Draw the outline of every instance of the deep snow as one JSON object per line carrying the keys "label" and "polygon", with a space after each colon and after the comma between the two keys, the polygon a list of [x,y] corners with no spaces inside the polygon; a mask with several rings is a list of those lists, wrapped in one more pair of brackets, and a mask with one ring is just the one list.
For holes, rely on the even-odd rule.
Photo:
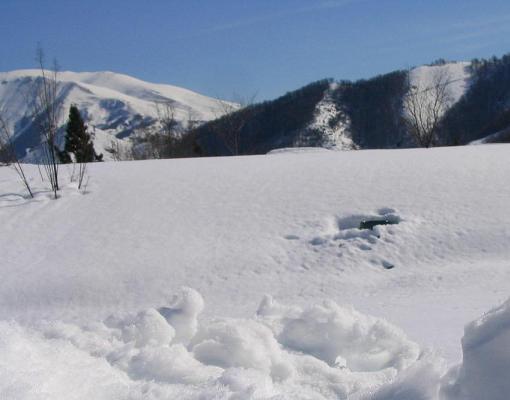
{"label": "deep snow", "polygon": [[[346,152],[328,151],[282,151],[262,156],[92,164],[89,169],[90,181],[85,192],[76,191],[74,183],[64,183],[61,199],[51,200],[34,166],[27,167],[38,193],[33,201],[25,197],[13,171],[0,167],[0,240],[2,281],[0,287],[0,398],[28,399],[35,398],[206,398],[299,398],[434,399],[440,389],[444,399],[467,398],[472,382],[498,400],[496,388],[490,393],[484,384],[507,389],[499,374],[483,375],[484,366],[509,367],[509,355],[497,350],[509,344],[509,303],[468,327],[463,341],[464,363],[446,373],[443,357],[452,366],[462,361],[460,341],[465,324],[508,298],[510,286],[510,163],[508,144],[451,148]],[[384,218],[400,223],[362,231],[357,229],[361,219]],[[62,167],[63,181],[68,181],[66,167]]]}

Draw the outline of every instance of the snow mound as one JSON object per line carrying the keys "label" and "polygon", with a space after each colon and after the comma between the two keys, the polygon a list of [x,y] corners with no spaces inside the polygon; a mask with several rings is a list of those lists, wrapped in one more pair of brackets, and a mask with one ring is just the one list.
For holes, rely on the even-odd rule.
{"label": "snow mound", "polygon": [[446,375],[441,392],[444,400],[471,400],[480,399],[503,400],[508,399],[510,388],[509,372],[510,368],[510,298],[502,305],[492,310],[482,317],[466,326],[464,336],[462,340],[463,358],[463,363],[453,369]]}
{"label": "snow mound", "polygon": [[194,340],[196,344],[192,347],[195,357],[202,362],[209,365],[215,365],[224,368],[238,367],[255,369],[264,372],[277,380],[285,380],[293,374],[293,366],[288,362],[283,361],[284,355],[280,345],[269,328],[253,320],[243,320],[228,319],[215,321],[202,329]]}
{"label": "snow mound", "polygon": [[290,349],[311,355],[333,366],[337,366],[359,372],[369,372],[393,368],[400,371],[406,368],[417,360],[420,353],[418,345],[408,340],[402,331],[383,320],[362,314],[350,307],[342,307],[331,301],[327,301],[320,305],[311,306],[303,310],[294,308],[279,314],[275,313],[275,308],[281,310],[282,306],[275,304],[271,298],[266,298],[258,311],[260,317],[268,316],[269,320],[268,324],[273,327],[280,343]]}
{"label": "snow mound", "polygon": [[[60,321],[41,321],[26,326],[14,321],[0,321],[0,398],[19,399],[41,399],[67,398],[70,392],[73,399],[149,398],[154,400],[171,398],[188,399],[283,399],[420,400],[470,400],[479,399],[504,400],[510,390],[508,371],[510,364],[510,300],[466,327],[463,342],[464,362],[444,375],[446,362],[430,350],[423,351],[397,328],[385,321],[329,301],[304,308],[280,304],[267,294],[252,319],[219,318],[198,322],[204,299],[194,289],[184,288],[168,307],[146,309],[137,313],[111,316],[104,320],[82,324]],[[190,343],[184,344],[178,333],[186,332]]]}
{"label": "snow mound", "polygon": [[394,381],[383,386],[374,392],[366,394],[360,398],[364,400],[432,400],[437,399],[440,379],[446,368],[445,362],[432,353],[426,353],[414,364],[397,377]]}
{"label": "snow mound", "polygon": [[179,343],[183,343],[187,344],[196,333],[198,324],[197,322],[197,318],[204,308],[204,302],[202,296],[196,291],[190,288],[184,288],[179,296],[175,295],[171,301],[171,305],[167,307],[163,307],[158,310],[168,323],[176,329],[176,336],[175,341]]}
{"label": "snow mound", "polygon": [[331,150],[323,147],[288,147],[286,148],[281,148],[270,150],[267,154],[273,155],[278,154],[291,154],[312,153],[326,153],[330,151]]}
{"label": "snow mound", "polygon": [[[152,308],[132,314],[111,316],[103,321],[82,324],[60,321],[43,321],[31,326],[0,322],[0,398],[37,399],[41,383],[48,398],[60,398],[74,383],[73,398],[142,398],[144,393],[151,393],[151,399],[178,398],[218,398],[241,399],[255,398],[308,399],[345,398],[374,390],[413,370],[413,365],[421,365],[419,346],[408,340],[402,332],[385,321],[362,314],[349,307],[341,307],[332,302],[305,308],[283,306],[266,295],[253,319],[218,318],[198,324],[198,319],[204,305],[201,295],[193,289],[184,288],[168,307]],[[84,375],[94,380],[78,385],[75,377]],[[50,371],[58,379],[50,379]]]}
{"label": "snow mound", "polygon": [[508,127],[504,129],[495,133],[489,135],[477,140],[475,140],[469,143],[469,145],[479,145],[483,144],[502,143],[506,143],[510,142],[510,127]]}

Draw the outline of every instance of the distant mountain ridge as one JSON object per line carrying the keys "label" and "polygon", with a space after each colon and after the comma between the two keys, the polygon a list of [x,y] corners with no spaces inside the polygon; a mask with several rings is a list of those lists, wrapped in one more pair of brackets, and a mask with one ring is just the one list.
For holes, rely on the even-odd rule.
{"label": "distant mountain ridge", "polygon": [[[421,66],[408,71],[397,71],[365,80],[360,80],[355,82],[326,80],[318,81],[283,96],[275,100],[253,105],[249,110],[239,110],[238,114],[246,113],[247,120],[241,136],[241,154],[263,153],[278,147],[323,147],[344,150],[368,148],[386,148],[413,147],[414,143],[407,133],[402,121],[403,113],[403,98],[411,85],[426,91],[436,73],[445,73],[448,77],[452,104],[458,102],[469,88],[471,75],[469,62],[454,62],[437,65]],[[196,139],[206,155],[228,155],[228,151],[222,145],[221,140],[215,140],[214,133],[221,129],[221,119],[211,121],[196,129]]]}
{"label": "distant mountain ridge", "polygon": [[[447,77],[449,107],[441,112],[439,129],[434,145],[461,145],[471,143],[484,143],[480,139],[491,136],[487,141],[508,140],[508,135],[495,132],[506,132],[510,126],[510,56],[465,62],[448,62],[441,60],[431,64],[392,72],[367,79],[352,81],[319,80],[272,100],[250,105],[236,111],[238,105],[219,101],[182,88],[145,82],[125,75],[108,72],[85,73],[59,72],[59,94],[63,108],[62,123],[64,125],[68,106],[77,104],[94,136],[96,151],[104,153],[106,160],[110,159],[107,149],[113,142],[131,146],[135,143],[139,133],[148,127],[158,130],[156,103],[170,103],[174,109],[176,120],[184,127],[190,118],[199,123],[180,142],[178,156],[214,156],[262,154],[278,148],[295,147],[322,147],[341,150],[416,147],[417,143],[410,134],[404,121],[406,114],[404,100],[412,88],[424,93],[434,87],[434,75],[443,74]],[[28,115],[31,106],[24,95],[40,73],[34,69],[0,73],[0,109],[8,110],[7,118],[15,135],[15,145],[19,155],[27,160],[37,160],[38,132]],[[237,126],[236,149],[226,140],[233,125]],[[221,116],[227,111],[234,111],[229,117]]]}
{"label": "distant mountain ridge", "polygon": [[[434,87],[434,76],[442,74],[446,77],[449,107],[441,111],[439,127],[434,145],[464,145],[510,127],[510,54],[499,58],[480,60],[476,59],[471,62],[447,62],[443,60],[408,70],[395,71],[369,79],[354,81],[321,80],[289,93],[277,99],[253,105],[247,110],[238,111],[239,118],[245,119],[240,137],[241,144],[239,154],[265,153],[279,147],[314,146],[341,149],[367,149],[416,147],[417,143],[410,134],[404,120],[406,113],[404,101],[411,88],[425,94]],[[219,119],[206,123],[195,130],[192,142],[198,144],[202,155],[230,155],[229,151],[215,134],[222,129],[223,120]],[[503,140],[504,135],[493,135],[490,140]]]}
{"label": "distant mountain ridge", "polygon": [[[202,95],[186,89],[170,85],[150,83],[125,75],[106,71],[100,72],[76,72],[64,71],[58,73],[58,96],[61,107],[60,124],[65,125],[70,104],[77,104],[90,130],[94,135],[94,143],[97,151],[105,153],[105,148],[115,141],[131,137],[140,129],[150,126],[156,122],[157,116],[156,103],[171,104],[176,120],[184,126],[190,118],[199,123],[213,119],[222,113],[219,100]],[[35,151],[40,141],[39,136],[31,118],[30,92],[36,79],[41,79],[41,72],[37,70],[17,70],[9,72],[0,72],[0,106],[13,134],[15,147],[19,156],[30,158],[30,152]]]}

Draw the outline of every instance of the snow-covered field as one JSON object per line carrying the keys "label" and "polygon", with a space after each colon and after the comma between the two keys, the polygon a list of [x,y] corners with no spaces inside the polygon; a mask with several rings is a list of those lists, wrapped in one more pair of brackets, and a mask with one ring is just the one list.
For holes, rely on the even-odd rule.
{"label": "snow-covered field", "polygon": [[[448,148],[343,152],[335,151],[283,151],[261,156],[90,164],[90,181],[85,191],[79,192],[62,166],[63,189],[59,200],[52,200],[35,166],[26,166],[38,195],[27,200],[12,170],[0,167],[0,399],[247,399],[505,399],[510,390],[510,302],[477,320],[483,313],[505,302],[510,293],[510,144]],[[396,224],[375,227],[373,231],[357,229],[361,220],[373,218],[386,219]]]}

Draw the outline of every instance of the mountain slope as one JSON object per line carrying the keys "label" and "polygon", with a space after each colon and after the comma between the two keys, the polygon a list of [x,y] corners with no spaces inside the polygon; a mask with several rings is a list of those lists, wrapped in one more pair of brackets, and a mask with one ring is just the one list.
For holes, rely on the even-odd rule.
{"label": "mountain slope", "polygon": [[[434,145],[462,145],[507,129],[510,125],[510,55],[499,58],[469,62],[439,62],[405,71],[397,71],[353,82],[327,79],[314,82],[273,100],[251,105],[234,113],[229,117],[218,118],[228,107],[222,107],[218,101],[174,86],[149,83],[124,75],[109,72],[87,73],[64,72],[60,74],[60,94],[64,110],[72,103],[78,104],[94,134],[95,149],[105,154],[105,160],[110,156],[103,150],[112,146],[112,141],[118,145],[132,144],[126,139],[135,137],[148,128],[158,129],[156,103],[170,103],[175,110],[175,116],[182,126],[186,126],[188,120],[206,121],[179,143],[179,156],[217,156],[237,154],[262,154],[277,148],[288,147],[322,147],[340,149],[406,148],[417,146],[404,120],[406,113],[404,101],[411,89],[415,89],[423,98],[424,107],[431,102],[430,94],[437,75],[443,75],[447,83],[448,106],[443,109]],[[6,108],[16,136],[16,148],[22,157],[28,148],[36,148],[39,142],[37,131],[26,116],[30,109],[26,96],[38,75],[38,71],[26,70],[0,74],[0,107]],[[24,159],[37,158],[37,153],[32,152]],[[498,134],[490,140],[501,140]],[[233,150],[232,142],[236,143],[237,150]]]}
{"label": "mountain slope", "polygon": [[[255,154],[267,152],[277,147],[323,147],[341,149],[414,147],[415,143],[408,133],[403,122],[404,108],[403,101],[410,87],[414,87],[425,97],[432,86],[436,75],[443,75],[448,83],[447,88],[450,105],[455,105],[470,89],[471,75],[470,62],[452,62],[418,67],[408,71],[396,71],[365,80],[335,82],[331,80],[318,81],[295,91],[290,92],[275,100],[253,105],[246,110],[241,110],[234,118],[243,120],[240,136],[242,154]],[[230,155],[218,133],[225,129],[225,121],[215,119],[196,130],[195,135],[205,155]],[[439,138],[439,143],[450,142],[444,138]]]}
{"label": "mountain slope", "polygon": [[[109,145],[110,141],[129,137],[135,134],[138,129],[155,124],[157,117],[156,103],[171,104],[177,121],[184,125],[191,119],[197,122],[203,122],[214,118],[222,113],[218,100],[175,86],[145,82],[126,75],[109,72],[86,72],[80,73],[65,71],[58,74],[58,96],[61,107],[61,121],[64,125],[70,104],[76,104],[82,112],[91,131],[95,136],[95,144],[97,152],[104,152],[104,148]],[[36,80],[40,78],[40,70],[20,70],[10,72],[0,73],[0,108],[4,113],[14,137],[16,150],[21,157],[25,156],[27,148],[36,148],[39,143],[37,131],[29,117],[32,110],[30,98]]]}

